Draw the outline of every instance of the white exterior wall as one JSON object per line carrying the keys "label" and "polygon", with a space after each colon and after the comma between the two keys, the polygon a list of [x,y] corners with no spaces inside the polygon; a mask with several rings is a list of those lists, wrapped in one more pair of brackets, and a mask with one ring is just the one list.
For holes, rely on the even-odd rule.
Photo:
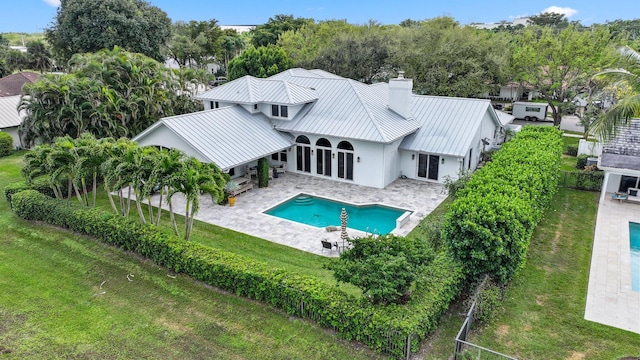
{"label": "white exterior wall", "polygon": [[622,174],[621,176],[620,174],[609,173],[609,178],[607,183],[607,187],[604,192],[617,192],[619,188]]}
{"label": "white exterior wall", "polygon": [[392,143],[384,145],[383,154],[384,176],[383,183],[385,187],[390,184],[394,181],[399,177],[400,165],[399,157],[400,157],[398,148],[402,140],[402,138]]}
{"label": "white exterior wall", "polygon": [[[305,175],[314,176],[361,185],[379,188],[384,188],[387,184],[385,181],[391,182],[397,178],[397,175],[391,179],[395,160],[393,146],[386,147],[382,144],[334,137],[305,134],[294,134],[294,140],[300,135],[303,135],[309,138],[313,152],[311,156],[310,173],[302,172],[297,172],[296,145],[292,146],[292,151],[287,151],[287,171],[296,172]],[[354,161],[353,180],[347,180],[338,178],[338,161],[337,154],[338,150],[337,146],[342,141],[346,141],[350,142],[354,149]],[[317,174],[317,159],[318,149],[327,149],[315,147],[316,141],[321,138],[326,138],[331,144],[331,150],[332,154],[331,163],[331,177],[326,176],[321,174]],[[395,146],[397,151],[398,142]],[[357,161],[359,156],[360,162]]]}
{"label": "white exterior wall", "polygon": [[1,131],[7,133],[12,136],[13,140],[13,144],[14,148],[16,148],[21,147],[21,143],[20,138],[18,132],[18,127],[8,127],[10,128],[5,128],[0,130]]}
{"label": "white exterior wall", "polygon": [[174,133],[163,125],[160,125],[137,142],[140,146],[161,146],[167,148],[173,148],[178,149],[184,152],[188,155],[193,156],[204,162],[208,162],[208,160],[204,158],[187,143],[181,139]]}

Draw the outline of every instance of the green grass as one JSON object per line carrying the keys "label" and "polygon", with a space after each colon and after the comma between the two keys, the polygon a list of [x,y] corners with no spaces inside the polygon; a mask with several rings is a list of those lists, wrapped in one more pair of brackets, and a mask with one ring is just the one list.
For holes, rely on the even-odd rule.
{"label": "green grass", "polygon": [[563,136],[562,139],[564,143],[563,153],[564,152],[566,152],[568,147],[571,146],[576,147],[576,149],[579,145],[580,138],[571,137]]}
{"label": "green grass", "polygon": [[561,166],[560,170],[567,171],[576,171],[579,169],[576,169],[577,157],[564,154],[563,153],[561,160]]}
{"label": "green grass", "polygon": [[[493,321],[486,325],[474,326],[470,341],[484,347],[523,359],[617,359],[624,356],[637,356],[640,349],[640,335],[585,320],[584,315],[593,237],[597,207],[598,193],[564,189],[560,189],[545,217],[536,230],[530,245],[527,265],[518,274],[507,290],[505,298]],[[426,342],[434,350],[426,358],[441,359],[451,356],[455,334],[464,320],[456,314],[464,312],[463,308],[454,306],[446,315],[438,331],[447,337],[438,337],[438,333]]]}
{"label": "green grass", "polygon": [[[111,358],[115,359],[148,358],[182,359],[187,358],[260,359],[332,359],[339,358],[360,359],[381,358],[361,346],[338,339],[335,335],[309,322],[289,316],[262,304],[212,289],[185,276],[171,274],[155,264],[88,238],[45,225],[26,222],[13,215],[3,196],[0,202],[0,226],[3,230],[0,240],[0,328],[0,347],[13,350],[2,357],[10,359],[89,358]],[[0,188],[18,179],[21,156],[17,154],[0,160]]]}

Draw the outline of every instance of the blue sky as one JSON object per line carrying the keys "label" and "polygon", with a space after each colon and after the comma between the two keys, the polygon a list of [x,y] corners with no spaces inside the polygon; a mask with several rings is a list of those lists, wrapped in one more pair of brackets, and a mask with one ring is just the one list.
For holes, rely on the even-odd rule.
{"label": "blue sky", "polygon": [[[497,22],[522,16],[538,14],[549,8],[568,14],[570,20],[579,20],[586,25],[593,23],[603,23],[608,20],[640,18],[640,7],[637,0],[580,1],[515,1],[493,0],[451,0],[447,1],[423,0],[397,0],[393,1],[369,0],[285,0],[278,1],[260,0],[225,1],[197,0],[151,0],[149,2],[165,11],[172,20],[200,20],[217,19],[220,25],[262,24],[275,14],[292,14],[297,17],[310,17],[317,20],[332,19],[345,19],[349,22],[360,24],[372,19],[384,24],[396,24],[405,19],[410,18],[415,20],[426,19],[445,15],[453,17],[462,24],[473,22]],[[39,32],[48,26],[54,17],[59,0],[0,0],[0,32]]]}

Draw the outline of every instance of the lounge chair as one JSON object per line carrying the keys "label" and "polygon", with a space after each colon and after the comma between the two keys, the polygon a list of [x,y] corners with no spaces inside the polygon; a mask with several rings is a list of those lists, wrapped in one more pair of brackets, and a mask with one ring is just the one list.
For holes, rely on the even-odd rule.
{"label": "lounge chair", "polygon": [[323,247],[322,251],[324,252],[325,249],[330,249],[328,250],[333,251],[334,247],[337,249],[338,249],[338,243],[336,242],[332,243],[326,240],[321,240],[322,246]]}

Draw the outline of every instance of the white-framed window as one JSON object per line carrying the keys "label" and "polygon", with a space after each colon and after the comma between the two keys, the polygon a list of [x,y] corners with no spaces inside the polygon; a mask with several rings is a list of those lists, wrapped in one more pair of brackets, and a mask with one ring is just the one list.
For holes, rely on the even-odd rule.
{"label": "white-framed window", "polygon": [[210,101],[210,107],[211,109],[215,109],[219,108],[219,102],[215,101]]}
{"label": "white-framed window", "polygon": [[272,105],[271,108],[271,116],[274,117],[282,117],[287,118],[288,116],[288,106],[284,105]]}

